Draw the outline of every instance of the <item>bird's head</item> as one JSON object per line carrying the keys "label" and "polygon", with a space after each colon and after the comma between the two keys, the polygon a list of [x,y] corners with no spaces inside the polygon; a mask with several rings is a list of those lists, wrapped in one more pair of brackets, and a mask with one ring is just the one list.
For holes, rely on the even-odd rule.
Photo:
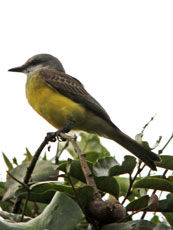
{"label": "bird's head", "polygon": [[17,67],[9,69],[8,71],[15,72],[20,72],[28,74],[32,73],[38,70],[45,69],[49,69],[54,70],[56,71],[65,73],[65,71],[60,61],[55,57],[51,55],[47,54],[37,54],[39,55],[35,55],[27,60],[22,66]]}

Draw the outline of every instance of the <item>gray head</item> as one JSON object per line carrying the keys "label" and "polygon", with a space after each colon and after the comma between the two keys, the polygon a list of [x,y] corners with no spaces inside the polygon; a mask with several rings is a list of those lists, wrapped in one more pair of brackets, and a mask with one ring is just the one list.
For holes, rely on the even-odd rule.
{"label": "gray head", "polygon": [[28,74],[36,71],[42,69],[50,69],[61,72],[65,73],[65,71],[60,61],[55,57],[51,55],[47,54],[38,54],[28,59],[24,65],[10,69],[7,71],[16,72],[22,72]]}

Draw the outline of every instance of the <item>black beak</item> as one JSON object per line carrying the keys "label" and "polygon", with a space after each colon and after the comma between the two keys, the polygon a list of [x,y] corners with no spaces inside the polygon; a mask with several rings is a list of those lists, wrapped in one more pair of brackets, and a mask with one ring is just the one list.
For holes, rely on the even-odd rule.
{"label": "black beak", "polygon": [[24,63],[24,65],[17,67],[9,69],[8,71],[13,72],[22,72],[23,73],[26,69],[27,67]]}

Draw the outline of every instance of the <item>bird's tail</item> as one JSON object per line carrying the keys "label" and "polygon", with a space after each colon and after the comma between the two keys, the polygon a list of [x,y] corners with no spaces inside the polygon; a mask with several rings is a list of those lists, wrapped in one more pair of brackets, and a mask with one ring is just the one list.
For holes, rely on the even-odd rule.
{"label": "bird's tail", "polygon": [[135,155],[136,156],[152,169],[155,170],[156,170],[156,167],[155,162],[159,162],[161,161],[159,156],[156,154],[152,152],[148,149],[145,148],[140,144],[128,136],[120,130],[118,129],[114,130],[113,135],[109,136],[109,138],[113,140]]}

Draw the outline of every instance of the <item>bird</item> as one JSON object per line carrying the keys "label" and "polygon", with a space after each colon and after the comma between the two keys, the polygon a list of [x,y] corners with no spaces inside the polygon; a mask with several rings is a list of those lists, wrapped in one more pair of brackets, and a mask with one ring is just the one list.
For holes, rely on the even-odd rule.
{"label": "bird", "polygon": [[136,156],[153,170],[157,170],[156,166],[156,162],[160,162],[160,157],[148,148],[146,148],[120,130],[112,121],[109,115],[97,100],[88,93],[82,83],[77,79],[67,74],[61,62],[57,58],[52,55],[43,53],[35,55],[29,58],[23,65],[7,70],[11,72],[19,72],[27,75],[26,86],[26,96],[29,103],[35,111],[57,129],[60,129],[69,124],[70,130],[77,130],[95,134],[112,140],[116,142]]}

